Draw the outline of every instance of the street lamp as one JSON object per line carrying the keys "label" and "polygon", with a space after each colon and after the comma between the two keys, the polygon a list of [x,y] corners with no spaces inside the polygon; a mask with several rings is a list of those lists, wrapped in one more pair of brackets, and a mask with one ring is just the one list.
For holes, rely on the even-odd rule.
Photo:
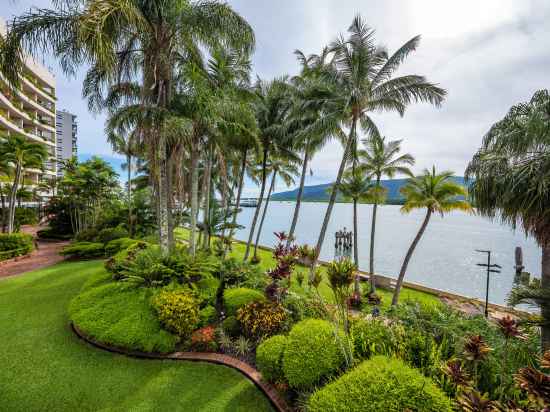
{"label": "street lamp", "polygon": [[488,318],[488,307],[489,289],[489,285],[490,273],[500,273],[501,266],[497,264],[491,264],[491,250],[476,250],[476,252],[483,253],[487,253],[487,263],[478,263],[477,265],[482,267],[486,267],[487,270],[486,275],[486,290],[485,311],[485,317]]}

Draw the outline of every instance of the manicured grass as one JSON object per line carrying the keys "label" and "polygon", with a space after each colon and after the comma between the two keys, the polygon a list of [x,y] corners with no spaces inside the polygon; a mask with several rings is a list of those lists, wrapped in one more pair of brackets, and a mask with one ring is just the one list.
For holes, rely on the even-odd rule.
{"label": "manicured grass", "polygon": [[114,411],[162,411],[166,410],[199,411],[271,411],[270,404],[254,385],[237,371],[218,365],[177,361],[158,361],[134,359],[96,349],[79,340],[70,330],[67,309],[69,302],[79,291],[86,280],[103,272],[103,264],[100,260],[87,262],[65,263],[10,279],[0,280],[0,405],[0,411]]}
{"label": "manicured grass", "polygon": [[[405,287],[401,289],[400,302],[414,301],[424,305],[432,306],[442,304],[437,296]],[[274,267],[276,264],[271,252],[263,249],[258,249],[258,255],[261,260],[258,266],[264,271]],[[291,290],[297,293],[304,293],[305,289],[299,285],[296,279],[296,274],[300,272],[304,274],[304,286],[307,281],[310,270],[300,266],[296,266],[295,274],[292,278]],[[393,293],[392,291],[378,288],[377,293],[382,297],[381,309],[384,310],[390,307]],[[323,281],[319,288],[321,294],[326,301],[333,302],[332,292],[328,284],[325,276],[323,276]],[[230,255],[241,260],[244,256],[246,246],[244,243],[234,242],[231,254]],[[177,238],[187,241],[189,234],[189,230],[182,228],[178,228],[175,233]],[[321,267],[322,274],[325,275],[325,269]]]}

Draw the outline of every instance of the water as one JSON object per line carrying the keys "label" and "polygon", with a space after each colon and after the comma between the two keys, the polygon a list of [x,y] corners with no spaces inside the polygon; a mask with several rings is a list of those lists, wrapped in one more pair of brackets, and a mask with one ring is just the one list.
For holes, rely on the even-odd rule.
{"label": "water", "polygon": [[[489,297],[490,302],[504,305],[514,279],[514,251],[516,246],[522,247],[525,270],[539,278],[541,251],[532,238],[527,238],[521,230],[514,231],[508,227],[481,217],[460,212],[454,212],[442,218],[438,215],[433,215],[423,237],[420,241],[409,264],[405,280],[422,285],[470,297],[485,299],[486,277],[484,268],[478,267],[475,263],[486,263],[486,254],[475,253],[476,249],[492,250],[492,262],[502,265],[502,273],[491,275]],[[375,253],[375,273],[396,278],[406,252],[426,213],[421,210],[402,215],[399,206],[385,205],[378,208]],[[317,240],[327,204],[323,203],[302,203],[300,215],[295,234],[297,243],[315,245]],[[294,202],[277,202],[271,201],[259,244],[270,246],[275,244],[274,231],[289,231],[295,204]],[[334,232],[345,227],[352,231],[352,204],[335,204],[320,258],[328,261],[334,258]],[[370,230],[372,205],[358,205],[358,225],[359,265],[362,270],[368,270]],[[236,238],[247,241],[249,228],[255,208],[244,208],[238,218],[238,223],[246,227],[237,232]]]}

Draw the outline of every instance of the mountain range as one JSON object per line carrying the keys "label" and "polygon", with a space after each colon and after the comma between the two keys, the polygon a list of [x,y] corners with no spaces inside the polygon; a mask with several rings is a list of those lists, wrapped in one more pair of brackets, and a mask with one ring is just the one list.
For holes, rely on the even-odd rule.
{"label": "mountain range", "polygon": [[[324,184],[308,186],[304,186],[302,201],[329,201],[329,189],[333,186],[333,182]],[[386,203],[392,204],[397,204],[402,203],[403,200],[399,190],[404,186],[408,179],[388,179],[381,181],[382,186],[388,190]],[[295,201],[297,197],[298,189],[276,193],[271,195],[271,200],[282,201]],[[463,177],[457,176],[452,179],[459,184],[466,185]],[[343,201],[342,195],[339,193],[337,201]]]}

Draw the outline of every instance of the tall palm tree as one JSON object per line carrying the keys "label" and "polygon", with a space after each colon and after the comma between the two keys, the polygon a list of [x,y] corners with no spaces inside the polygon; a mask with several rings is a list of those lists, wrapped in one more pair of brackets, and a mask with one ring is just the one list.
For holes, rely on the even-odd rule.
{"label": "tall palm tree", "polygon": [[21,135],[11,135],[3,138],[0,142],[0,156],[4,161],[12,164],[15,170],[14,176],[11,185],[11,192],[9,198],[8,221],[7,229],[9,234],[14,231],[15,213],[16,204],[19,187],[22,181],[25,169],[33,168],[42,170],[44,161],[48,158],[48,153],[45,147],[38,143],[31,142],[25,137]]}
{"label": "tall palm tree", "polygon": [[386,142],[385,138],[375,133],[368,138],[361,140],[366,149],[359,151],[358,156],[361,162],[361,168],[375,181],[372,200],[373,202],[370,243],[369,264],[369,277],[371,288],[371,293],[376,292],[376,281],[374,264],[375,231],[376,227],[377,209],[379,204],[384,202],[386,193],[381,184],[382,177],[392,178],[398,173],[411,175],[409,167],[414,165],[414,158],[409,154],[399,154],[401,149],[401,140],[390,141]]}
{"label": "tall palm tree", "polygon": [[132,162],[133,158],[137,156],[138,150],[134,136],[134,134],[121,135],[113,133],[108,133],[107,138],[114,151],[125,156],[126,158],[126,163],[122,165],[127,171],[127,191],[128,213],[128,231],[131,238],[133,232],[132,227],[132,169],[133,167]]}
{"label": "tall palm tree", "polygon": [[392,305],[397,305],[400,292],[409,262],[415,249],[424,233],[433,213],[438,213],[443,217],[445,213],[457,210],[471,212],[472,208],[469,202],[464,199],[467,195],[467,191],[465,187],[452,180],[453,173],[449,171],[445,171],[437,174],[434,166],[431,171],[427,169],[421,175],[411,178],[408,182],[401,190],[401,192],[405,198],[405,202],[401,209],[402,213],[408,213],[416,209],[426,209],[425,217],[405,256],[396,284],[392,300]]}
{"label": "tall palm tree", "polygon": [[275,187],[277,177],[282,178],[287,187],[294,184],[294,177],[298,174],[298,170],[295,164],[297,160],[279,156],[271,159],[268,169],[268,173],[272,175],[271,181],[262,215],[258,229],[254,246],[253,260],[258,262],[257,250],[265,218],[269,204],[271,195]]}
{"label": "tall palm tree", "polygon": [[516,304],[525,302],[540,305],[543,321],[541,328],[541,337],[543,350],[550,350],[550,166],[550,93],[547,89],[536,92],[529,102],[513,106],[505,117],[494,125],[484,137],[481,147],[471,161],[466,171],[466,176],[471,180],[470,191],[473,202],[479,213],[515,227],[522,226],[526,233],[533,236],[542,249],[540,288],[532,287],[517,291],[512,297]]}
{"label": "tall palm tree", "polygon": [[100,0],[90,0],[85,2],[55,2],[55,9],[34,9],[19,17],[15,18],[9,28],[9,33],[0,50],[0,72],[5,73],[12,83],[17,83],[23,66],[23,48],[33,54],[51,52],[61,60],[64,71],[70,73],[83,63],[88,63],[92,66],[85,79],[84,94],[89,97],[91,107],[98,109],[103,106],[103,92],[108,86],[117,85],[122,88],[137,77],[142,79],[143,87],[139,102],[134,104],[133,116],[141,119],[141,128],[151,149],[151,166],[158,169],[156,175],[158,190],[158,221],[161,249],[165,251],[170,248],[169,218],[168,158],[166,137],[161,132],[176,86],[176,75],[181,65],[198,58],[204,49],[211,50],[224,43],[247,55],[254,47],[254,37],[252,29],[243,18],[233,11],[229,5],[212,0],[194,2],[186,0],[134,0],[107,2]]}
{"label": "tall palm tree", "polygon": [[[403,115],[408,105],[414,102],[424,101],[439,106],[443,101],[446,94],[445,90],[427,81],[423,76],[415,75],[393,76],[406,57],[418,47],[420,37],[416,36],[403,45],[391,56],[381,47],[375,44],[374,31],[368,27],[360,16],[356,16],[348,30],[350,34],[348,38],[341,37],[334,41],[330,47],[333,57],[331,63],[324,68],[326,81],[331,85],[333,95],[325,98],[325,105],[320,123],[324,129],[327,124],[341,123],[349,128],[349,134],[345,140],[344,151],[334,186],[339,187],[347,162],[351,159],[352,147],[357,144],[358,126],[368,135],[378,134],[377,129],[369,114],[373,111],[395,111]],[[337,195],[337,190],[332,190],[316,247],[316,255],[313,268],[320,252]]]}
{"label": "tall palm tree", "polygon": [[[358,240],[357,205],[360,200],[370,200],[372,197],[372,192],[373,186],[370,181],[370,180],[361,168],[350,168],[345,173],[341,183],[338,187],[338,189],[344,197],[353,201],[353,233],[354,239],[353,243],[354,247],[354,259],[355,267],[359,268]],[[360,294],[359,279],[359,275],[356,275],[355,282],[355,293]]]}
{"label": "tall palm tree", "polygon": [[267,175],[267,169],[269,157],[275,151],[284,152],[284,147],[288,142],[286,121],[291,110],[291,97],[286,79],[277,79],[267,82],[259,80],[255,87],[256,97],[254,104],[259,131],[259,138],[261,146],[261,169],[260,192],[257,206],[255,210],[243,259],[245,261],[248,259],[257,221],[263,202],[265,194]]}

